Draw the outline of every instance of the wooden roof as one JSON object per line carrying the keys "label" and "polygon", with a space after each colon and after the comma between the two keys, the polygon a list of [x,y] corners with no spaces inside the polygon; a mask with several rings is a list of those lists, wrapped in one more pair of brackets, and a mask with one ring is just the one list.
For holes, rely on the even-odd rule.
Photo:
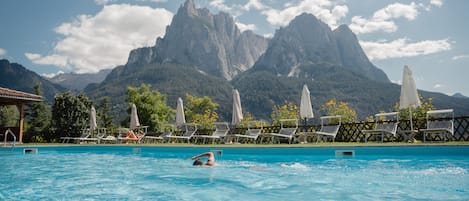
{"label": "wooden roof", "polygon": [[43,101],[43,97],[38,95],[28,93],[0,87],[0,105],[8,104],[12,104],[24,102],[39,101]]}

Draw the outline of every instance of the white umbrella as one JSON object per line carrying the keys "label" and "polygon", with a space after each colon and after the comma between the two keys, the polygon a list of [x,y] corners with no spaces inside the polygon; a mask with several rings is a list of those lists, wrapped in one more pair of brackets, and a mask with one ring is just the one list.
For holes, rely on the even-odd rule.
{"label": "white umbrella", "polygon": [[89,118],[89,122],[90,132],[93,132],[97,127],[96,115],[96,111],[94,107],[95,106],[91,106],[90,114]]}
{"label": "white umbrella", "polygon": [[301,98],[300,107],[300,117],[305,119],[309,118],[313,118],[314,116],[313,112],[312,107],[310,96],[310,92],[306,84],[303,87]]}
{"label": "white umbrella", "polygon": [[176,125],[177,127],[181,126],[186,123],[184,111],[183,106],[183,102],[182,98],[179,97],[177,101],[176,116]]}
{"label": "white umbrella", "polygon": [[137,112],[137,109],[135,104],[132,104],[131,110],[130,123],[130,128],[131,130],[135,129],[140,126],[139,120]]}
{"label": "white umbrella", "polygon": [[236,90],[233,90],[233,104],[232,121],[232,125],[237,125],[242,121],[243,117],[241,104],[240,97],[238,90],[234,89]]}
{"label": "white umbrella", "polygon": [[412,115],[412,108],[420,107],[421,103],[421,102],[418,95],[416,85],[414,80],[412,76],[412,72],[409,67],[406,65],[404,67],[402,81],[401,90],[400,101],[400,105],[399,109],[402,109],[409,108],[410,112],[410,124],[411,130],[413,130]]}

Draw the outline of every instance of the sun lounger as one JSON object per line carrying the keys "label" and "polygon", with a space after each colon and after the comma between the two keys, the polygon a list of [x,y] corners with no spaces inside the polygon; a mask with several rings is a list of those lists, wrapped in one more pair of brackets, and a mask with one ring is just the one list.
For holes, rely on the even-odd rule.
{"label": "sun lounger", "polygon": [[170,135],[165,137],[163,137],[165,141],[169,141],[167,142],[174,140],[178,141],[179,140],[186,140],[188,144],[193,137],[197,130],[197,124],[191,123],[185,123],[187,124],[183,124],[183,126],[185,129],[185,131],[183,135],[181,136],[174,135]]}
{"label": "sun lounger", "polygon": [[316,138],[317,138],[317,142],[321,141],[321,138],[325,138],[327,140],[328,137],[332,138],[332,142],[335,142],[335,139],[341,125],[341,117],[342,116],[339,115],[335,116],[326,116],[320,117],[321,121],[321,126],[320,130],[315,132]]}
{"label": "sun lounger", "polygon": [[198,135],[197,138],[199,139],[203,139],[203,144],[205,144],[207,139],[210,140],[211,138],[213,144],[215,140],[218,140],[220,143],[224,137],[228,134],[229,130],[230,130],[229,125],[227,122],[214,122],[215,130],[212,134],[213,135]]}
{"label": "sun lounger", "polygon": [[238,143],[239,143],[239,139],[240,139],[245,142],[247,142],[250,140],[252,140],[255,144],[262,131],[263,127],[262,122],[252,121],[253,122],[248,122],[248,127],[245,134],[238,134],[230,135],[235,138],[235,142]]}
{"label": "sun lounger", "polygon": [[84,128],[86,129],[82,129],[82,134],[78,137],[70,137],[68,136],[59,138],[62,140],[62,143],[70,143],[68,142],[72,141],[81,142],[79,141],[84,140],[90,137],[92,133],[91,132],[89,128]]}
{"label": "sun lounger", "polygon": [[[132,130],[125,128],[120,128],[119,130],[119,134],[117,138],[118,141],[125,142],[132,142],[141,143],[145,136],[147,132],[148,128],[148,126],[139,126]],[[132,131],[134,135],[135,136],[128,136],[130,131]]]}
{"label": "sun lounger", "polygon": [[374,129],[370,130],[362,130],[362,134],[366,143],[368,139],[368,135],[372,136],[374,135],[381,136],[381,142],[383,142],[385,137],[392,136],[390,137],[395,137],[396,135],[398,124],[398,112],[392,112],[388,113],[380,113],[375,115],[375,122]]}
{"label": "sun lounger", "polygon": [[290,145],[293,139],[298,127],[298,120],[296,119],[282,119],[281,121],[280,119],[281,127],[278,133],[262,133],[261,136],[261,141],[264,141],[265,138],[270,138],[270,142],[273,143],[276,139],[279,144],[281,139],[287,139]]}
{"label": "sun lounger", "polygon": [[163,128],[162,131],[163,131],[160,135],[156,136],[152,136],[146,135],[145,138],[145,142],[159,142],[164,142],[165,138],[172,135],[175,130],[175,125],[170,124],[166,124],[161,127]]}
{"label": "sun lounger", "polygon": [[436,138],[435,137],[439,138],[444,141],[449,140],[450,138],[454,133],[454,114],[452,109],[448,109],[444,110],[435,110],[427,111],[426,115],[427,123],[427,128],[425,129],[420,129],[421,132],[423,132],[423,137],[425,143],[428,139]]}

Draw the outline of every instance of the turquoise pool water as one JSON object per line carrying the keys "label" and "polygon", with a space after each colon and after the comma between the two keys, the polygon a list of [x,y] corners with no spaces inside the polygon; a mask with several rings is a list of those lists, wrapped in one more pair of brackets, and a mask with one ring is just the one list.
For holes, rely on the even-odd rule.
{"label": "turquoise pool water", "polygon": [[[282,148],[215,148],[224,152],[217,156],[218,167],[205,168],[192,166],[189,157],[198,153],[214,149],[208,148],[110,147],[37,147],[38,154],[23,154],[23,148],[0,148],[0,200],[469,200],[469,147],[465,146],[393,147]],[[337,150],[349,150],[354,152],[354,156],[336,156]]]}

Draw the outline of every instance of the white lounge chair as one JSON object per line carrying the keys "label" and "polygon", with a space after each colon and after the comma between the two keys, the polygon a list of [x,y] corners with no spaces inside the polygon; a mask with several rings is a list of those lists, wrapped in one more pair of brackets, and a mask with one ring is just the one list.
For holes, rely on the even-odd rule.
{"label": "white lounge chair", "polygon": [[236,141],[236,143],[239,143],[239,140],[241,137],[242,141],[248,142],[246,141],[251,140],[255,143],[256,143],[258,137],[261,135],[263,127],[262,122],[254,121],[250,122],[248,122],[248,127],[245,134],[235,134],[230,136],[235,137]]}
{"label": "white lounge chair", "polygon": [[188,144],[193,137],[197,130],[197,124],[191,123],[185,123],[187,124],[183,124],[185,131],[183,135],[182,136],[172,135],[167,136],[163,137],[165,141],[178,140],[187,140],[187,142]]}
{"label": "white lounge chair", "polygon": [[316,138],[317,138],[317,142],[321,141],[322,136],[323,137],[327,140],[328,136],[332,138],[332,142],[335,142],[335,139],[341,125],[341,118],[340,114],[335,116],[326,116],[320,117],[321,122],[321,126],[320,130],[315,132]]}
{"label": "white lounge chair", "polygon": [[281,121],[280,119],[281,127],[278,133],[262,133],[261,136],[261,141],[263,141],[265,137],[266,138],[271,138],[270,142],[273,143],[276,138],[279,144],[280,143],[280,139],[287,139],[290,145],[292,141],[298,128],[298,120],[296,119],[282,119]]}
{"label": "white lounge chair", "polygon": [[137,143],[141,143],[146,135],[148,130],[148,126],[139,126],[132,130],[136,136],[138,138],[127,138],[128,131],[131,129],[124,128],[120,128],[119,130],[119,134],[117,138],[117,140],[122,141],[120,142],[124,141],[126,142],[133,141]]}
{"label": "white lounge chair", "polygon": [[213,135],[201,135],[195,136],[199,139],[203,139],[203,144],[205,144],[207,139],[211,139],[213,144],[215,140],[218,140],[220,142],[228,133],[230,129],[229,126],[230,125],[226,122],[214,122],[215,130],[212,134]]}
{"label": "white lounge chair", "polygon": [[82,132],[80,136],[78,137],[72,137],[68,136],[64,137],[60,137],[60,138],[62,141],[62,143],[70,143],[68,142],[72,141],[81,142],[79,141],[84,140],[90,137],[92,133],[91,134],[90,128],[84,128],[86,129],[82,129]]}
{"label": "white lounge chair", "polygon": [[175,126],[172,124],[166,124],[164,125],[163,126],[163,131],[160,135],[156,136],[152,136],[146,135],[145,138],[145,142],[150,141],[159,141],[164,142],[165,138],[172,135],[175,129]]}
{"label": "white lounge chair", "polygon": [[444,110],[435,110],[427,111],[426,115],[427,123],[427,128],[425,129],[420,129],[421,132],[423,132],[423,137],[425,143],[427,140],[427,134],[429,138],[434,137],[438,137],[444,141],[454,134],[454,114],[453,109],[448,109]]}
{"label": "white lounge chair", "polygon": [[391,112],[389,113],[380,113],[375,115],[375,125],[374,129],[370,130],[362,130],[362,132],[364,136],[365,142],[367,142],[367,135],[380,135],[381,137],[381,142],[383,142],[385,137],[391,136],[395,138],[398,126],[398,117],[399,113],[397,112]]}

